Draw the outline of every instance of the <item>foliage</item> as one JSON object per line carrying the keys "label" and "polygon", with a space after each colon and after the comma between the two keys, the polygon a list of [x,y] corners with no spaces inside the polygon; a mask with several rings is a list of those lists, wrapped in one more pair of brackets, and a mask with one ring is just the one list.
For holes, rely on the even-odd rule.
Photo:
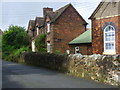
{"label": "foliage", "polygon": [[6,31],[5,30],[2,36],[2,47],[3,55],[3,59],[5,59],[9,60],[15,58],[13,57],[18,57],[22,51],[25,51],[29,49],[28,46],[28,40],[27,33],[24,27],[18,26],[14,26],[13,25],[9,26],[9,27]]}
{"label": "foliage", "polygon": [[3,44],[8,45],[15,46],[15,48],[20,48],[22,46],[27,46],[28,45],[27,32],[26,32],[24,27],[16,26],[11,26],[13,25],[9,26],[8,30],[6,30],[3,34]]}
{"label": "foliage", "polygon": [[54,53],[57,54],[61,54],[61,51],[57,50],[55,50]]}
{"label": "foliage", "polygon": [[21,54],[22,53],[26,51],[29,51],[29,47],[21,47],[23,48],[13,50],[13,52],[11,52],[7,57],[6,55],[5,60],[9,61],[18,62],[18,60]]}
{"label": "foliage", "polygon": [[13,55],[16,56],[20,56],[20,54],[26,51],[29,51],[29,47],[22,47],[22,48],[15,50],[14,49]]}
{"label": "foliage", "polygon": [[47,51],[46,47],[45,38],[46,40],[46,35],[44,34],[40,34],[35,41],[36,51],[41,52],[46,52]]}

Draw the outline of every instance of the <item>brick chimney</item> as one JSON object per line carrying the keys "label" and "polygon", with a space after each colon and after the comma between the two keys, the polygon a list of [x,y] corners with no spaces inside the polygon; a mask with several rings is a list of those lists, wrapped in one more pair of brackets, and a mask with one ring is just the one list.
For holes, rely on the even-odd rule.
{"label": "brick chimney", "polygon": [[48,8],[43,8],[43,16],[45,17],[47,11],[53,11],[53,8],[50,8],[46,7]]}

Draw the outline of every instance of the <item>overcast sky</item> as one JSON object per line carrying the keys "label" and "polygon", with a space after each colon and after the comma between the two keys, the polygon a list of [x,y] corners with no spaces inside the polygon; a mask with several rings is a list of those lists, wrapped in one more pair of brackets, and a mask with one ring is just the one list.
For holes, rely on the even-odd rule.
{"label": "overcast sky", "polygon": [[30,0],[25,2],[22,0],[9,0],[9,3],[8,0],[2,0],[2,2],[0,2],[0,28],[3,30],[7,29],[9,25],[19,25],[25,27],[27,30],[28,25],[28,21],[31,19],[35,19],[36,16],[43,16],[43,8],[45,7],[49,7],[54,9],[54,11],[66,5],[67,4],[72,3],[72,4],[84,19],[89,23],[88,28],[90,28],[91,24],[90,25],[90,20],[88,20],[88,19],[92,13],[98,5],[99,4],[101,0],[86,0],[86,3],[85,0],[51,0],[53,1],[49,0],[38,0],[40,1],[36,0],[30,1]]}

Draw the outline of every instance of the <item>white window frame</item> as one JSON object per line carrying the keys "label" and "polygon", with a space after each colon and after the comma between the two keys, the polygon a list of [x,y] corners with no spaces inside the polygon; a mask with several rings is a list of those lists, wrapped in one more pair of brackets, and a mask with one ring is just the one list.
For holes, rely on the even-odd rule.
{"label": "white window frame", "polygon": [[66,50],[66,53],[69,54],[70,54],[70,50]]}
{"label": "white window frame", "polygon": [[51,50],[51,46],[50,42],[47,42],[47,51],[49,54]]}
{"label": "white window frame", "polygon": [[[115,50],[115,28],[113,26],[109,25],[105,27],[105,29],[104,29],[104,52],[105,54],[114,53],[117,51]],[[108,44],[113,44],[113,49],[112,49],[112,46],[111,47],[109,46],[107,47],[106,44],[108,43]],[[111,32],[114,36],[109,36],[109,37],[108,36],[106,37],[106,34],[109,34],[110,35]],[[113,28],[113,30],[105,31],[110,28],[109,27]],[[110,39],[110,40],[106,40],[106,39]],[[111,49],[109,49],[110,47]],[[108,37],[108,38],[107,37]],[[107,48],[108,48],[108,49]]]}
{"label": "white window frame", "polygon": [[75,54],[80,54],[76,51],[79,51],[79,47],[77,47],[79,46],[75,47]]}
{"label": "white window frame", "polygon": [[50,31],[50,23],[48,21],[47,26],[47,33],[51,32]]}
{"label": "white window frame", "polygon": [[37,26],[37,35],[39,35],[39,28]]}
{"label": "white window frame", "polygon": [[35,41],[33,39],[32,44],[32,52],[35,52]]}

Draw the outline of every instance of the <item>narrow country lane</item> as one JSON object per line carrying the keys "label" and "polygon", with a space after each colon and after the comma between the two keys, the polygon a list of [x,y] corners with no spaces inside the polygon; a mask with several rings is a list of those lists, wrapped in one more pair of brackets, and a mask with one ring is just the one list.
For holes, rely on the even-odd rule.
{"label": "narrow country lane", "polygon": [[64,74],[49,70],[41,68],[30,66],[20,64],[4,61],[2,61],[2,87],[5,88],[115,88],[114,86],[106,85],[99,83],[94,82],[94,81],[82,79],[83,78],[77,78],[65,75]]}

